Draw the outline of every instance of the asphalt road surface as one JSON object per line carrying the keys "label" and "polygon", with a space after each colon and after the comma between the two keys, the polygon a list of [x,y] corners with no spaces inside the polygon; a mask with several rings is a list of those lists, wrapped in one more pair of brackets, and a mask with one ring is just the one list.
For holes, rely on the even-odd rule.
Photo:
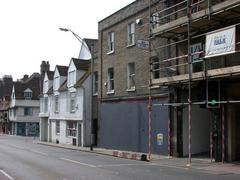
{"label": "asphalt road surface", "polygon": [[11,136],[0,135],[0,180],[182,180],[236,180],[240,180],[240,175],[232,174],[216,174],[206,171],[202,171],[194,169],[181,167],[167,166],[156,163],[153,163],[123,159],[115,158],[114,157],[101,155],[60,148],[41,145],[34,143],[32,138],[28,138]]}

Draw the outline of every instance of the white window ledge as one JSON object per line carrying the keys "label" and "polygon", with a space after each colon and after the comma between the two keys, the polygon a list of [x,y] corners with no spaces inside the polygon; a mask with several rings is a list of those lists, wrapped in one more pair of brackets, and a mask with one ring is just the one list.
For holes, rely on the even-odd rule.
{"label": "white window ledge", "polygon": [[98,93],[93,93],[93,96],[98,96]]}
{"label": "white window ledge", "polygon": [[113,90],[109,91],[105,94],[111,95],[109,94],[114,94],[116,92]]}
{"label": "white window ledge", "polygon": [[107,52],[107,55],[113,54],[114,52],[114,50],[112,51]]}
{"label": "white window ledge", "polygon": [[128,44],[127,47],[128,48],[135,46],[135,43],[131,43],[133,44]]}
{"label": "white window ledge", "polygon": [[135,92],[136,90],[135,86],[134,88],[127,89],[126,91],[129,92]]}

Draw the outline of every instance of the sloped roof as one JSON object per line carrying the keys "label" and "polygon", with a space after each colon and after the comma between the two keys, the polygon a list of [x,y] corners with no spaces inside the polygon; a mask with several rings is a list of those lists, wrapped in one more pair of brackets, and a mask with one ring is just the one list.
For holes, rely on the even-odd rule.
{"label": "sloped roof", "polygon": [[28,88],[32,90],[33,94],[32,93],[32,98],[33,100],[37,100],[39,99],[40,91],[40,84],[41,78],[39,74],[38,73],[34,73],[30,78],[23,82],[21,81],[13,82],[15,89],[14,87],[15,91],[15,98],[18,99],[25,99],[24,96],[24,90],[28,89]]}
{"label": "sloped roof", "polygon": [[67,80],[65,80],[62,84],[58,90],[59,92],[63,92],[67,90]]}
{"label": "sloped roof", "polygon": [[48,90],[47,94],[49,95],[53,94],[53,86]]}
{"label": "sloped roof", "polygon": [[85,81],[91,74],[90,70],[88,70],[88,71],[84,73],[84,74],[77,82],[74,87],[77,88],[77,87],[81,87],[82,85]]}
{"label": "sloped roof", "polygon": [[68,66],[66,66],[56,65],[57,70],[58,69],[60,76],[67,76],[68,72]]}
{"label": "sloped roof", "polygon": [[91,62],[90,60],[85,60],[74,58],[72,58],[73,62],[75,65],[78,71],[79,70],[83,70],[87,71],[89,69]]}
{"label": "sloped roof", "polygon": [[47,71],[47,75],[49,80],[53,80],[54,75],[54,71]]}

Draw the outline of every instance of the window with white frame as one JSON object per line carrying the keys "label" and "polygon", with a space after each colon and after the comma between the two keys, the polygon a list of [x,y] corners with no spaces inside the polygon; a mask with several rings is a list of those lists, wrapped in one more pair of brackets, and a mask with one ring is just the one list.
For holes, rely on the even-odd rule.
{"label": "window with white frame", "polygon": [[128,47],[130,45],[134,45],[135,43],[135,23],[131,23],[129,24],[128,25]]}
{"label": "window with white frame", "polygon": [[93,94],[97,94],[98,92],[98,72],[94,72],[93,77],[93,84],[94,82],[93,87]]}
{"label": "window with white frame", "polygon": [[24,110],[24,116],[32,116],[33,114],[33,109],[30,107],[25,107]]}
{"label": "window with white frame", "polygon": [[66,128],[67,134],[66,134],[69,138],[69,136],[72,137],[76,137],[77,131],[77,121],[67,121],[67,130]]}
{"label": "window with white frame", "polygon": [[69,71],[69,80],[68,78],[69,84],[68,82],[69,87],[73,86],[74,84],[75,77],[74,79],[75,75],[75,71],[71,71],[70,73]]}
{"label": "window with white frame", "polygon": [[160,26],[160,14],[159,13],[155,13],[153,14],[152,15],[152,27],[155,28]]}
{"label": "window with white frame", "polygon": [[152,78],[155,79],[159,79],[160,77],[160,65],[159,58],[156,57],[152,59]]}
{"label": "window with white frame", "polygon": [[25,91],[24,94],[24,98],[27,99],[32,99],[32,91],[30,89],[29,91]]}
{"label": "window with white frame", "polygon": [[59,96],[57,94],[55,97],[55,113],[58,113],[59,111]]}
{"label": "window with white frame", "polygon": [[114,42],[115,36],[114,38],[115,34],[114,32],[109,32],[108,35],[108,53],[114,52],[114,47],[115,49],[114,45],[115,46]]}
{"label": "window with white frame", "polygon": [[127,89],[130,90],[135,90],[135,63],[128,63],[127,72]]}
{"label": "window with white frame", "polygon": [[48,97],[44,97],[44,111],[45,113],[48,112]]}
{"label": "window with white frame", "polygon": [[106,87],[109,89],[107,89],[109,93],[115,92],[114,91],[114,69],[113,68],[109,68],[108,71],[108,84],[107,82],[108,86]]}
{"label": "window with white frame", "polygon": [[59,135],[60,133],[60,120],[56,120],[56,134]]}
{"label": "window with white frame", "polygon": [[76,104],[76,93],[75,92],[71,92],[70,95],[70,112],[75,112]]}
{"label": "window with white frame", "polygon": [[48,80],[45,80],[44,83],[44,87],[43,92],[46,93],[47,93],[48,89]]}
{"label": "window with white frame", "polygon": [[58,76],[59,77],[55,77],[54,80],[54,90],[57,90],[59,86],[60,82],[60,77]]}

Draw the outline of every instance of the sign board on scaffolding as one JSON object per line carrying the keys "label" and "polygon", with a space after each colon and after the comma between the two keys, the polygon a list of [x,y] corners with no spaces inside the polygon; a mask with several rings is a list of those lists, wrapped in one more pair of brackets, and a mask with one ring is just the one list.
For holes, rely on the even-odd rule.
{"label": "sign board on scaffolding", "polygon": [[162,133],[158,133],[157,136],[157,144],[158,146],[162,146],[163,144],[163,134]]}
{"label": "sign board on scaffolding", "polygon": [[235,26],[231,26],[229,27],[212,32],[208,33],[206,36],[205,57],[206,58],[228,54],[236,52],[235,51],[236,41],[236,28]]}
{"label": "sign board on scaffolding", "polygon": [[149,41],[143,40],[137,40],[137,44],[136,44],[138,48],[143,49],[148,49],[149,47]]}

